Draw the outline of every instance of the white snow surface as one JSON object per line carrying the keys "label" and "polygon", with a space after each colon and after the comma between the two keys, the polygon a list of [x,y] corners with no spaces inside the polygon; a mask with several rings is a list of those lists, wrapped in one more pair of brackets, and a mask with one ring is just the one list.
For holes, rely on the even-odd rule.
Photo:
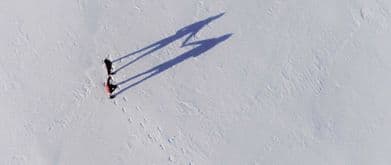
{"label": "white snow surface", "polygon": [[[262,165],[387,165],[391,164],[391,103],[391,0],[168,0],[1,0],[0,5],[0,129],[0,165],[155,165],[168,164],[195,165]],[[103,63],[104,58],[117,59],[173,35],[182,28],[222,13],[225,14],[206,25],[189,41],[193,42],[217,38],[227,34],[233,35],[208,50],[186,59],[117,95],[116,99],[109,99],[102,87],[107,75]],[[115,82],[120,82],[181,55],[186,55],[198,46],[180,47],[186,37],[182,37],[149,54],[121,70],[113,76]],[[143,54],[138,53],[113,64],[115,70]],[[120,86],[117,91],[124,89],[135,80]]]}

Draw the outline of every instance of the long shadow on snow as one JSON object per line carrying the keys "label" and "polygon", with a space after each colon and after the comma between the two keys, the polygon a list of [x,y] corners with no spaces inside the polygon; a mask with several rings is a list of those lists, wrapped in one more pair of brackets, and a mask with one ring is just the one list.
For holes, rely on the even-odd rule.
{"label": "long shadow on snow", "polygon": [[113,74],[115,74],[133,63],[154,52],[162,48],[187,35],[189,35],[188,36],[182,44],[181,47],[187,46],[188,41],[193,37],[205,26],[214,20],[215,20],[224,15],[224,13],[222,13],[215,16],[210,17],[204,20],[194,23],[183,28],[177,31],[176,34],[170,36],[154,43],[141,49],[111,61],[114,64],[124,59],[132,56],[138,53],[140,53],[146,51],[146,52],[142,54],[138,57],[125,64],[114,71],[113,70]]}
{"label": "long shadow on snow", "polygon": [[162,48],[184,36],[189,35],[182,44],[181,47],[194,45],[196,47],[174,58],[136,75],[118,83],[115,85],[122,85],[126,83],[139,77],[144,76],[141,80],[135,82],[117,92],[113,94],[114,97],[135,86],[154,76],[155,76],[180,63],[186,60],[191,57],[195,57],[200,55],[205,52],[214,47],[220,43],[228,39],[232,34],[227,34],[220,37],[198,41],[188,42],[192,37],[206,25],[212,21],[222,16],[224,13],[211,17],[204,20],[185,27],[178,31],[175,35],[168,37],[148,46],[137,51],[127,55],[112,61],[117,62],[122,59],[126,58],[143,51],[153,48],[152,50],[146,52],[118,69],[114,73],[139,60],[145,56],[157,50]]}

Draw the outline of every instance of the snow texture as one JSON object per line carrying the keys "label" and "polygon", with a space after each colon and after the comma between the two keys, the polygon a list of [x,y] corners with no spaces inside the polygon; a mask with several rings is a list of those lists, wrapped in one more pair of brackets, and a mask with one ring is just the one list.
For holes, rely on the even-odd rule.
{"label": "snow texture", "polygon": [[[1,0],[0,5],[0,51],[0,165],[160,165],[165,164],[198,165],[236,164],[251,165],[333,165],[337,164],[356,165],[391,165],[391,106],[389,100],[391,96],[391,1],[385,0],[242,0],[44,0]],[[119,86],[113,99],[109,99],[103,87],[107,74],[102,63],[105,58],[113,59],[114,80]]]}

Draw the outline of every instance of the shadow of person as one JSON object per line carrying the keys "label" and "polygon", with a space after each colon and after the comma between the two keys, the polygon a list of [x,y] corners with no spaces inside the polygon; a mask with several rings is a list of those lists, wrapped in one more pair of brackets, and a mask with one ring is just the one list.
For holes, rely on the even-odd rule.
{"label": "shadow of person", "polygon": [[218,19],[219,18],[225,14],[226,13],[220,13],[219,15],[213,16],[201,21],[192,24],[182,28],[182,29],[178,30],[175,34],[156,42],[152,44],[141,49],[124,56],[116,59],[111,62],[114,63],[118,62],[123,59],[127,58],[133,55],[143,52],[141,55],[127,63],[119,67],[119,68],[112,72],[112,74],[115,74],[133,63],[154,52],[164,47],[181,38],[187,35],[189,35],[188,36],[183,43],[181,47],[186,46],[188,41],[198,33],[201,29],[214,20]]}
{"label": "shadow of person", "polygon": [[174,58],[156,66],[148,70],[138,74],[125,80],[118,83],[115,85],[122,85],[126,83],[139,77],[145,76],[140,80],[135,82],[115,93],[113,95],[114,97],[135,86],[151,78],[152,77],[157,75],[178,64],[190,58],[191,57],[196,57],[200,55],[219,44],[220,43],[226,40],[232,36],[232,34],[227,34],[220,37],[198,41],[190,43],[186,43],[186,46],[193,45],[197,45],[196,47]]}

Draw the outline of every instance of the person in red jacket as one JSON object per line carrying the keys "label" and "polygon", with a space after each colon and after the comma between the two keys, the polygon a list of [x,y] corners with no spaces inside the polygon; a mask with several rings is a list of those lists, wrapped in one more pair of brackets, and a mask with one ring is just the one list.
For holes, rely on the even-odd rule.
{"label": "person in red jacket", "polygon": [[115,98],[115,94],[114,96],[113,93],[117,87],[117,85],[113,84],[112,83],[112,78],[110,75],[107,79],[106,83],[105,84],[105,90],[108,94],[110,99]]}

